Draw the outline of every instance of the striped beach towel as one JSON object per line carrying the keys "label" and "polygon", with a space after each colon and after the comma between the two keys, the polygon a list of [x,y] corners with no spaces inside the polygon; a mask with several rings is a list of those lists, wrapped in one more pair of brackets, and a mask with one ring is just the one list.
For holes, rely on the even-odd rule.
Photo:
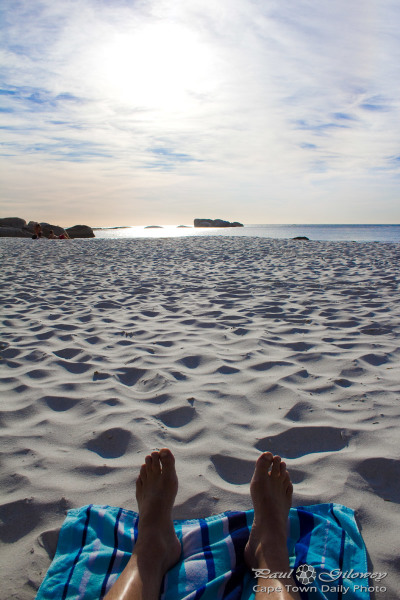
{"label": "striped beach towel", "polygon": [[[69,511],[60,532],[56,554],[37,595],[35,600],[101,600],[116,580],[128,561],[137,535],[138,516],[135,512],[115,507],[91,505]],[[366,600],[370,598],[365,547],[351,509],[337,504],[320,504],[290,509],[288,525],[288,546],[291,566],[302,598],[324,600]],[[257,581],[253,573],[246,568],[243,558],[243,553],[255,513],[251,510],[243,512],[229,512],[201,519],[174,521],[175,529],[182,544],[182,555],[179,563],[166,574],[161,593],[161,600],[250,600],[254,598],[254,591]],[[265,586],[270,585],[265,577]]]}

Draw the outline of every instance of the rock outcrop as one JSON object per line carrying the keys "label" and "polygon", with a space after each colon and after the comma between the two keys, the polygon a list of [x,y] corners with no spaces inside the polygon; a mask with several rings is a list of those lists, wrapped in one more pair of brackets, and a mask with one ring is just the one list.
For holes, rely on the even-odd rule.
{"label": "rock outcrop", "polygon": [[32,237],[32,233],[24,229],[22,229],[14,227],[0,226],[0,237],[11,237],[30,238]]}
{"label": "rock outcrop", "polygon": [[309,241],[309,238],[305,236],[297,236],[291,239],[296,240],[300,240]]}
{"label": "rock outcrop", "polygon": [[76,225],[74,226],[66,229],[67,234],[68,232],[69,237],[73,239],[76,238],[93,238],[96,236],[95,235],[92,228],[86,225]]}
{"label": "rock outcrop", "polygon": [[[42,233],[43,237],[47,237],[49,236],[51,230],[57,236],[62,235],[60,234],[65,234],[65,229],[59,226],[53,225],[45,222],[41,222],[40,224],[42,229]],[[27,226],[26,228],[33,234],[36,223],[35,221],[30,221]]]}
{"label": "rock outcrop", "polygon": [[[17,217],[0,218],[0,237],[16,237],[31,238],[35,232],[36,221],[31,221],[27,224],[25,220]],[[68,233],[70,238],[95,237],[93,231],[90,227],[83,225],[79,225],[66,229],[62,227],[43,222],[40,223],[43,237],[47,237],[49,236],[51,229],[56,236]]]}
{"label": "rock outcrop", "polygon": [[203,219],[196,218],[194,221],[194,227],[243,227],[243,224],[238,222],[231,222],[220,219]]}
{"label": "rock outcrop", "polygon": [[8,218],[1,218],[0,221],[0,227],[8,227],[21,229],[25,227],[27,222],[23,219],[15,217],[10,217]]}

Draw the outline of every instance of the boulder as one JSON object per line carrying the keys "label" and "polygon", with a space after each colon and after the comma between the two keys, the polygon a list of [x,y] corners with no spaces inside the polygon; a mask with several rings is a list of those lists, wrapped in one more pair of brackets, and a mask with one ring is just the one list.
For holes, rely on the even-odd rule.
{"label": "boulder", "polygon": [[243,224],[236,222],[231,222],[220,219],[203,219],[195,218],[194,221],[194,227],[220,227],[218,228],[225,227],[243,227]]}
{"label": "boulder", "polygon": [[[27,238],[32,236],[35,232],[35,226],[38,221],[31,221],[27,224],[25,220],[16,217],[14,218],[4,218],[0,219],[0,237],[23,237]],[[53,233],[57,236],[68,233],[70,238],[82,238],[95,237],[93,230],[89,226],[83,225],[77,225],[66,230],[62,227],[44,222],[40,222],[43,237],[48,237],[52,229]]]}
{"label": "boulder", "polygon": [[37,222],[35,221],[29,221],[29,222],[25,227],[25,229],[27,229],[33,233],[34,233],[34,228]]}
{"label": "boulder", "polygon": [[30,238],[32,237],[32,233],[23,229],[14,227],[9,227],[1,226],[0,229],[0,237],[13,237]]}
{"label": "boulder", "polygon": [[21,229],[26,226],[26,221],[23,219],[15,217],[11,217],[7,218],[1,218],[0,221],[0,227],[8,227]]}
{"label": "boulder", "polygon": [[66,231],[68,234],[70,238],[93,238],[96,236],[95,235],[92,228],[86,225],[75,225],[75,226],[67,228]]}

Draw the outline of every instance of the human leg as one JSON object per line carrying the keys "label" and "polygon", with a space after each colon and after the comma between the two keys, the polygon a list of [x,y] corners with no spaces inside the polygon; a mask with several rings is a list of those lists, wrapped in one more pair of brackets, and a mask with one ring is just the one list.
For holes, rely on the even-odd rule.
{"label": "human leg", "polygon": [[245,560],[250,569],[267,570],[269,575],[276,574],[271,578],[265,579],[259,576],[256,587],[256,600],[300,600],[300,596],[290,588],[295,585],[294,579],[287,576],[290,570],[287,546],[287,521],[292,499],[293,487],[285,464],[279,456],[274,456],[269,452],[265,452],[258,458],[250,486],[250,490],[254,508],[254,521],[245,550]]}
{"label": "human leg", "polygon": [[125,569],[103,600],[158,600],[163,577],[168,570],[178,561],[181,553],[181,546],[174,529],[171,513],[178,487],[178,483],[173,456],[170,450],[165,448],[157,452],[153,452],[147,456],[136,482],[136,495],[139,511],[138,537],[134,547],[132,555]]}

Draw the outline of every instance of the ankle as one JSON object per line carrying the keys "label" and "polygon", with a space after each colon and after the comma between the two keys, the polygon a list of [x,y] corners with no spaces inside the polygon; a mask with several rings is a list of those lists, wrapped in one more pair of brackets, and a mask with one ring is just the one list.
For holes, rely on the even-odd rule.
{"label": "ankle", "polygon": [[254,553],[255,563],[258,569],[267,569],[273,572],[287,572],[290,570],[289,561],[289,555],[285,545],[283,546],[272,546],[269,544],[260,543]]}
{"label": "ankle", "polygon": [[163,577],[167,570],[166,564],[167,560],[167,556],[162,556],[156,552],[150,551],[145,547],[143,547],[137,542],[130,559],[130,564],[131,568],[138,570],[143,578],[159,579]]}

